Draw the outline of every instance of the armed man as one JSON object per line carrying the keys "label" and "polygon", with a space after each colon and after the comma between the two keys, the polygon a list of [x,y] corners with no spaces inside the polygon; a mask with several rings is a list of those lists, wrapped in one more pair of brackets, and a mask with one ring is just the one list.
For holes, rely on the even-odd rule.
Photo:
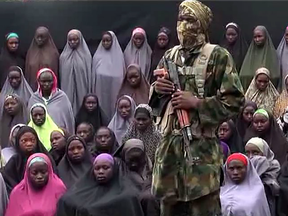
{"label": "armed man", "polygon": [[180,45],[168,50],[163,57],[154,73],[158,78],[152,86],[150,98],[150,104],[157,119],[156,124],[164,137],[157,149],[153,173],[152,193],[161,199],[161,216],[216,216],[221,215],[221,209],[219,193],[220,187],[220,173],[222,162],[222,154],[219,147],[219,141],[215,134],[217,128],[219,124],[237,114],[244,101],[243,90],[232,58],[228,51],[217,45],[209,44],[208,28],[212,18],[212,12],[207,6],[196,0],[187,0],[180,3],[177,25],[177,32]]}

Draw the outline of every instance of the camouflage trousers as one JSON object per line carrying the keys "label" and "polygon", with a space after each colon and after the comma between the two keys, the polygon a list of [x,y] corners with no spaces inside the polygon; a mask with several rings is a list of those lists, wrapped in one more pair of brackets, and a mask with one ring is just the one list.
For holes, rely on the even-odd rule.
{"label": "camouflage trousers", "polygon": [[166,204],[162,202],[161,205],[161,216],[221,216],[221,206],[220,201],[219,190],[217,191],[212,193],[195,200],[187,202],[184,202],[180,201],[175,204],[172,205]]}

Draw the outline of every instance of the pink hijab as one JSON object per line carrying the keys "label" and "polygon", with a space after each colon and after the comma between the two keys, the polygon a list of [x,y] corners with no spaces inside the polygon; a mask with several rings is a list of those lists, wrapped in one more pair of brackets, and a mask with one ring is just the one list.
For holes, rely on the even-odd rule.
{"label": "pink hijab", "polygon": [[[66,192],[66,188],[62,181],[59,179],[53,171],[51,161],[45,154],[37,153],[30,156],[26,164],[26,168],[24,178],[12,191],[10,196],[10,200],[6,211],[5,216],[34,216],[38,215],[45,216],[55,216],[57,203],[61,196]],[[42,189],[36,192],[31,186],[28,179],[29,171],[29,165],[32,159],[37,157],[41,157],[46,162],[48,166],[48,170],[49,178],[47,185]]]}

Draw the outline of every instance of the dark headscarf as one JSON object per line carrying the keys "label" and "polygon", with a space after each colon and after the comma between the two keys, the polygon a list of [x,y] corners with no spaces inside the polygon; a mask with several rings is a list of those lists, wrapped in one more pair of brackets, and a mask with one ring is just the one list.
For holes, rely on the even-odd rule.
{"label": "dark headscarf", "polygon": [[288,143],[282,131],[273,116],[269,112],[269,129],[264,134],[260,134],[253,128],[253,124],[252,123],[248,129],[247,129],[244,140],[245,144],[252,138],[254,137],[258,137],[264,139],[268,144],[271,149],[274,153],[275,155],[275,159],[277,159],[281,165],[285,162],[286,156],[288,149]]}
{"label": "dark headscarf", "polygon": [[[26,58],[25,75],[27,81],[30,85],[33,90],[36,91],[37,89],[37,81],[36,76],[38,71],[42,68],[49,68],[53,70],[54,72],[57,78],[58,78],[59,53],[50,34],[48,29],[45,27],[38,27],[35,33],[35,35],[29,48],[27,54]],[[38,31],[42,28],[45,32],[45,36],[47,37],[47,41],[40,48],[37,44],[35,38],[37,37]]]}
{"label": "dark headscarf", "polygon": [[5,105],[5,101],[10,98],[11,98],[15,99],[18,103],[19,104],[18,111],[14,116],[9,115],[5,110],[3,107],[3,109],[0,118],[0,137],[1,147],[2,149],[9,146],[9,137],[11,129],[17,124],[21,123],[23,124],[27,124],[28,122],[28,114],[26,106],[23,102],[21,98],[17,95],[13,94],[9,95],[7,95],[5,100],[4,103]]}
{"label": "dark headscarf", "polygon": [[66,151],[66,149],[67,139],[71,136],[65,129],[61,128],[62,129],[56,130],[51,132],[50,137],[52,133],[56,131],[58,132],[64,137],[65,141],[65,145],[62,149],[58,150],[51,148],[51,151],[50,149],[49,153],[55,162],[56,165],[58,166],[58,165],[64,156]]}
{"label": "dark headscarf", "polygon": [[253,30],[261,30],[265,35],[265,41],[263,46],[257,46],[253,39],[251,43],[245,57],[239,74],[243,88],[246,91],[250,84],[255,74],[255,71],[260,68],[263,67],[267,68],[270,72],[271,82],[272,80],[273,85],[277,88],[280,75],[280,63],[278,59],[276,51],[271,38],[267,29],[263,26],[258,26]]}
{"label": "dark headscarf", "polygon": [[96,158],[99,154],[106,153],[113,155],[116,150],[118,149],[119,145],[117,141],[114,133],[110,128],[106,127],[102,127],[98,129],[98,130],[102,128],[104,128],[108,130],[109,130],[111,138],[110,141],[110,146],[112,146],[112,147],[108,152],[104,152],[99,149],[97,149],[98,144],[96,138],[97,131],[94,138],[95,142],[95,144],[91,150],[91,151],[93,158]]}
{"label": "dark headscarf", "polygon": [[19,39],[18,35],[15,33],[10,33],[5,36],[5,42],[3,47],[1,51],[0,58],[0,91],[6,79],[9,71],[8,70],[10,66],[19,66],[20,68],[24,68],[25,63],[24,58],[20,53],[19,48],[18,46],[18,50],[15,52],[10,52],[7,46],[7,43],[10,38],[15,37]]}
{"label": "dark headscarf", "polygon": [[6,183],[7,189],[10,192],[23,178],[24,177],[25,167],[27,160],[30,155],[25,155],[24,153],[20,148],[20,144],[19,142],[22,135],[28,132],[33,134],[36,138],[36,146],[33,153],[31,155],[34,153],[42,153],[47,155],[50,159],[53,165],[53,167],[55,172],[55,166],[51,157],[46,149],[40,141],[35,130],[32,128],[28,126],[22,126],[17,133],[15,145],[16,153],[8,162],[4,168],[2,172],[3,177]]}
{"label": "dark headscarf", "polygon": [[[93,125],[95,131],[96,131],[102,126],[106,126],[108,125],[108,121],[106,116],[101,107],[100,106],[97,96],[94,94],[87,94],[83,99],[82,105],[81,105],[80,109],[77,114],[76,117],[75,124],[76,122],[76,129],[81,122],[85,122],[89,123]],[[88,97],[93,97],[95,98],[97,102],[97,106],[95,110],[92,113],[88,112],[88,111],[85,106],[85,102]]]}
{"label": "dark headscarf", "polygon": [[[149,99],[149,94],[150,86],[148,82],[144,76],[141,72],[141,69],[139,65],[135,64],[131,64],[127,67],[127,71],[123,80],[117,99],[125,95],[132,97],[136,104],[137,105],[143,103],[148,103]],[[129,68],[133,68],[132,67],[136,68],[138,72],[140,77],[140,81],[139,85],[135,88],[134,88],[130,85],[128,81],[128,76],[127,78]]]}
{"label": "dark headscarf", "polygon": [[231,151],[231,153],[236,153],[241,152],[239,153],[244,153],[244,151],[243,138],[241,137],[236,129],[235,123],[231,120],[230,119],[227,123],[231,131],[231,135],[229,139],[227,140],[222,140],[220,141],[224,141],[229,147]]}
{"label": "dark headscarf", "polygon": [[[160,210],[158,200],[151,194],[152,174],[152,164],[145,150],[144,143],[139,139],[129,139],[116,151],[114,155],[120,159],[119,161],[120,171],[123,175],[128,177],[140,192],[140,199],[144,215],[151,216],[155,216],[159,215]],[[133,171],[128,168],[126,164],[127,164],[127,159],[134,149],[142,152],[140,161],[146,162],[142,164],[142,166],[138,172]]]}
{"label": "dark headscarf", "polygon": [[[1,106],[7,94],[16,94],[22,99],[23,103],[27,106],[30,98],[33,93],[33,92],[30,86],[26,80],[24,76],[23,70],[18,66],[11,66],[8,70],[8,74],[5,82],[2,88],[0,98],[0,102]],[[18,71],[20,74],[21,83],[17,89],[14,89],[11,85],[8,77],[10,72],[12,72],[13,71]]]}
{"label": "dark headscarf", "polygon": [[165,52],[173,46],[171,39],[171,33],[170,29],[166,28],[167,27],[162,27],[159,31],[157,35],[157,38],[161,32],[162,33],[166,34],[168,38],[168,42],[166,46],[162,48],[160,46],[159,48],[158,42],[156,42],[153,49],[152,54],[151,72],[150,73],[151,77],[149,78],[149,82],[152,83],[156,80],[154,76],[153,77],[153,72],[157,67],[159,62],[163,56]]}
{"label": "dark headscarf", "polygon": [[100,184],[96,181],[93,170],[94,166],[76,183],[74,187],[69,190],[59,201],[58,204],[57,215],[66,216],[78,215],[101,216],[123,215],[132,216],[143,216],[142,209],[138,198],[138,194],[137,190],[133,187],[131,181],[125,177],[120,175],[119,168],[116,162],[114,162],[113,171],[114,171],[112,179],[108,183],[104,184]]}
{"label": "dark headscarf", "polygon": [[[91,160],[91,156],[86,145],[85,141],[81,138],[75,135],[72,136],[67,139],[66,151],[65,155],[60,162],[58,166],[58,169],[59,175],[62,180],[66,186],[68,188],[69,188],[90,169],[91,169],[92,164]],[[72,162],[68,155],[68,150],[70,143],[75,140],[77,140],[82,143],[85,150],[84,156],[83,157],[83,161],[81,161],[81,163],[76,164]]]}
{"label": "dark headscarf", "polygon": [[250,107],[250,106],[254,108],[256,112],[257,108],[257,104],[254,102],[250,101],[246,101],[244,106],[243,107],[241,111],[237,117],[235,121],[236,128],[240,136],[244,138],[247,128],[251,125],[250,124],[246,122],[243,118],[243,112],[246,107]]}
{"label": "dark headscarf", "polygon": [[[120,164],[121,171],[123,172],[123,175],[128,175],[135,185],[139,188],[140,185],[141,189],[144,187],[140,184],[143,184],[145,180],[151,176],[152,167],[152,163],[148,155],[147,155],[145,147],[143,142],[142,140],[133,138],[134,139],[129,139],[118,148],[114,154],[114,157],[119,157],[122,161]],[[141,179],[140,181],[134,178],[136,176],[130,174],[134,171],[130,171],[126,165],[126,158],[129,153],[132,149],[137,149],[143,152],[143,156],[145,157],[145,163],[142,172],[139,176]]]}
{"label": "dark headscarf", "polygon": [[[236,68],[239,74],[242,64],[242,63],[245,57],[246,53],[248,49],[248,45],[243,35],[242,34],[240,27],[235,23],[228,23],[225,28],[225,33],[222,42],[219,44],[223,47],[227,49],[232,56],[236,65]],[[233,29],[237,32],[238,36],[234,44],[229,44],[226,38],[226,32],[228,28],[232,28]]]}

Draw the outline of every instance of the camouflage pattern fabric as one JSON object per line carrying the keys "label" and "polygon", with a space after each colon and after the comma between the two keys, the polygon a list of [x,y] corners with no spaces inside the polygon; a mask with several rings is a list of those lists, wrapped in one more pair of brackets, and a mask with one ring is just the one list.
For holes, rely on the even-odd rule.
{"label": "camouflage pattern fabric", "polygon": [[[194,165],[188,164],[184,157],[183,143],[183,139],[177,117],[173,110],[170,102],[167,106],[163,116],[158,117],[157,121],[157,125],[163,136],[162,140],[156,151],[155,163],[153,172],[152,193],[166,203],[195,201],[210,194],[219,190],[220,186],[220,168],[222,164],[222,154],[219,147],[219,141],[215,134],[217,127],[220,123],[237,114],[244,101],[244,96],[242,87],[232,58],[228,51],[218,46],[212,51],[209,59],[206,74],[204,90],[204,99],[198,110],[193,109],[189,110],[189,114],[191,125],[193,140],[190,144],[191,156],[199,159]],[[191,91],[195,96],[199,96],[195,80],[195,75],[191,74],[183,74],[183,68],[187,66],[192,66],[195,60],[202,50],[202,46],[185,54],[186,58],[184,64],[181,59],[183,49],[178,45],[176,56],[170,55],[172,49],[168,50],[160,62],[158,68],[166,68],[169,73],[167,61],[172,61],[176,66],[182,91]],[[160,99],[162,96],[152,91],[152,94]]]}

